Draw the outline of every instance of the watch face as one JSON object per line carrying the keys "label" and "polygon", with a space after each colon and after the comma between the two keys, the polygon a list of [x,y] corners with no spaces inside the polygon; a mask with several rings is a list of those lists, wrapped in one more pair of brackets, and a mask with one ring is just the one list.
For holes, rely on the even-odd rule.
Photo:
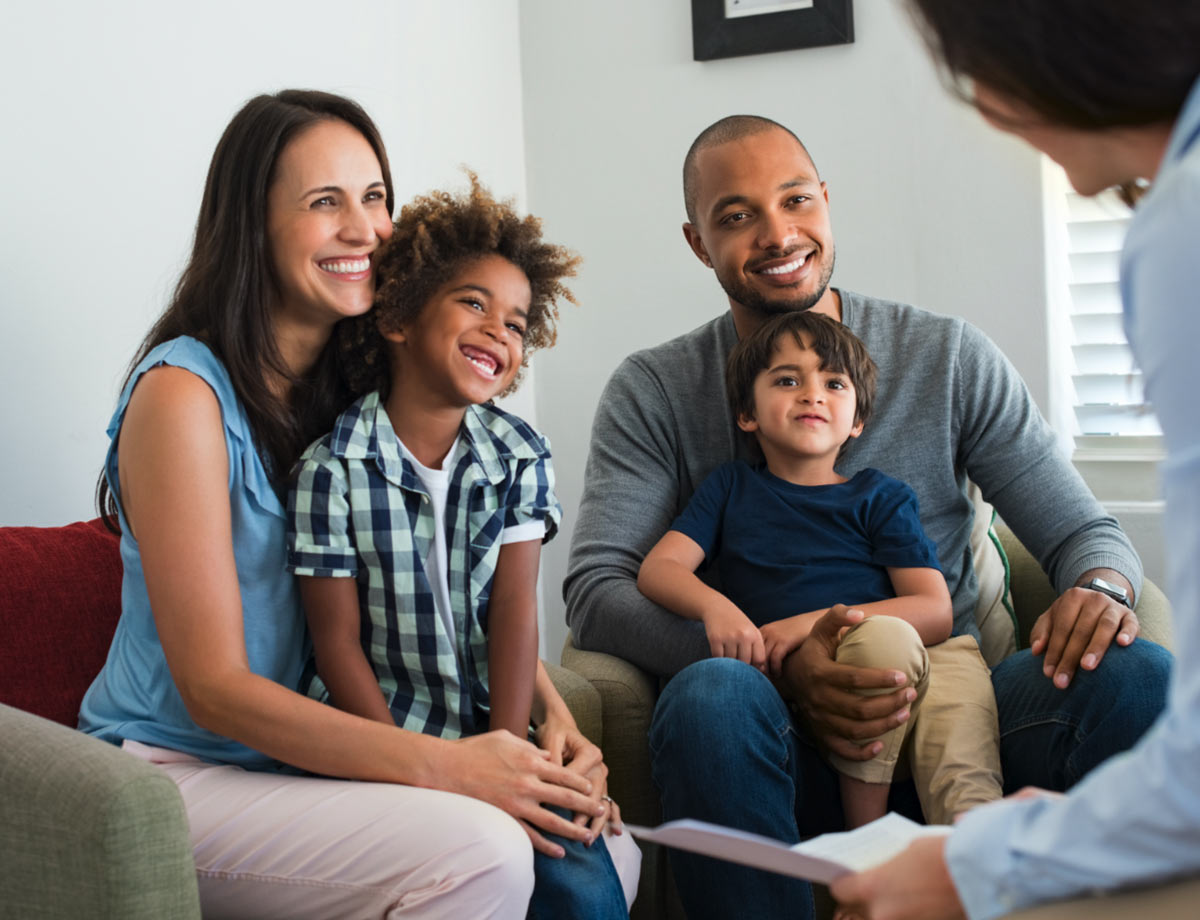
{"label": "watch face", "polygon": [[1123,588],[1098,578],[1094,578],[1083,587],[1108,595],[1108,596],[1129,607],[1128,598],[1128,592]]}

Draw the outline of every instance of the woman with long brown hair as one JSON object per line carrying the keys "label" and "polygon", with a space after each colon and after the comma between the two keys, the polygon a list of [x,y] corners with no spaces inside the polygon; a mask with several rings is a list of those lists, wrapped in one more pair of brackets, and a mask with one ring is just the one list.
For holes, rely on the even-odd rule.
{"label": "woman with long brown hair", "polygon": [[351,398],[340,379],[330,341],[335,324],[368,311],[374,299],[374,254],[392,232],[393,191],[386,153],[374,124],[354,102],[331,94],[292,90],[253,99],[229,123],[211,162],[192,254],[170,307],[150,333],[126,381],[109,429],[112,440],[100,489],[102,506],[120,520],[124,607],[106,664],[83,700],[81,728],[159,766],[177,783],[187,808],[203,912],[214,917],[524,917],[533,883],[532,846],[560,855],[541,831],[572,841],[590,841],[599,826],[560,817],[549,806],[604,819],[611,812],[598,750],[585,741],[541,668],[534,708],[560,756],[500,730],[451,742],[357,717],[296,693],[307,649],[295,580],[286,570],[286,477],[305,445],[326,431]]}

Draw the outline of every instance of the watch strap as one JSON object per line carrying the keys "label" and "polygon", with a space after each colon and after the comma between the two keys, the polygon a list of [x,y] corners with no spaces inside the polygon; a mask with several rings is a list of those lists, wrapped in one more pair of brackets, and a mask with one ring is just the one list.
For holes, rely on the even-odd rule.
{"label": "watch strap", "polygon": [[1104,594],[1112,598],[1118,602],[1128,607],[1132,607],[1129,600],[1128,592],[1123,588],[1099,578],[1094,578],[1087,582],[1082,587]]}

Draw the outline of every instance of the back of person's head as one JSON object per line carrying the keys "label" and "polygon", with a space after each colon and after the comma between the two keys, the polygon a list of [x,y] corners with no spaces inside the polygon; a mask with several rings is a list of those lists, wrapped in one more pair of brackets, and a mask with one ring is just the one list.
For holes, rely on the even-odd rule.
{"label": "back of person's head", "polygon": [[1193,0],[1024,0],[976,3],[959,0],[908,0],[934,57],[940,62],[960,94],[972,101],[974,82],[1029,109],[1053,125],[1089,130],[1173,122],[1200,72],[1200,4]]}
{"label": "back of person's head", "polygon": [[695,224],[697,220],[696,208],[700,176],[697,162],[700,153],[707,149],[773,130],[781,130],[791,136],[807,157],[808,153],[803,143],[791,130],[775,121],[764,116],[739,114],[725,117],[710,125],[699,134],[688,149],[683,166],[683,190],[685,206],[689,222]]}
{"label": "back of person's head", "polygon": [[[531,297],[523,342],[522,372],[532,352],[555,344],[558,299],[577,302],[562,280],[574,275],[581,258],[569,249],[543,241],[540,218],[519,215],[510,201],[497,201],[470,171],[470,189],[464,195],[435,190],[404,205],[394,225],[393,237],[376,254],[376,302],[369,313],[340,323],[337,332],[339,355],[345,377],[356,395],[388,387],[389,350],[381,332],[392,332],[415,320],[435,293],[473,261],[493,254],[504,258],[522,271],[530,283]],[[518,387],[522,374],[518,374],[506,393]]]}
{"label": "back of person's head", "polygon": [[738,342],[728,357],[726,367],[726,393],[728,402],[735,418],[755,418],[755,382],[759,375],[770,368],[780,339],[790,335],[797,345],[813,352],[820,361],[820,370],[845,375],[854,387],[856,403],[855,422],[865,424],[870,416],[875,396],[877,369],[864,344],[847,326],[823,314],[807,310],[783,313],[771,318],[751,334]]}
{"label": "back of person's head", "polygon": [[[380,133],[367,113],[351,99],[325,92],[293,89],[252,97],[232,118],[219,140],[208,169],[191,255],[176,287],[172,301],[141,344],[128,373],[156,346],[184,334],[204,342],[223,363],[251,424],[259,451],[276,476],[284,476],[306,445],[328,429],[350,395],[338,376],[332,347],[328,347],[305,379],[295,379],[283,362],[276,345],[272,315],[278,292],[267,224],[268,196],[283,150],[305,130],[321,122],[339,119],[359,131],[372,147],[381,168],[389,214],[394,202],[389,164]],[[102,474],[96,492],[102,515],[116,512]],[[280,399],[270,381],[272,374],[293,384],[289,400]]]}

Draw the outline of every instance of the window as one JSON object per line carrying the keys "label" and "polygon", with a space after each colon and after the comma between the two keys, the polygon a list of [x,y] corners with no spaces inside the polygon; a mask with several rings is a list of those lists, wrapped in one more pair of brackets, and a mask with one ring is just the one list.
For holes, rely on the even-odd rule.
{"label": "window", "polygon": [[1164,454],[1160,429],[1143,399],[1142,382],[1124,338],[1118,280],[1120,251],[1132,213],[1114,194],[1088,199],[1075,195],[1060,168],[1044,158],[1043,177],[1050,338],[1051,420],[1075,466],[1107,511],[1117,517],[1141,555],[1147,577],[1164,584],[1163,560],[1165,556],[1158,464]]}
{"label": "window", "polygon": [[1144,398],[1141,378],[1123,333],[1119,284],[1119,255],[1132,212],[1113,192],[1089,199],[1074,193],[1060,168],[1048,163],[1046,177],[1051,322],[1057,353],[1052,364],[1059,382],[1055,427],[1063,434],[1069,433],[1075,461],[1119,460],[1154,461],[1162,457],[1161,430]]}

